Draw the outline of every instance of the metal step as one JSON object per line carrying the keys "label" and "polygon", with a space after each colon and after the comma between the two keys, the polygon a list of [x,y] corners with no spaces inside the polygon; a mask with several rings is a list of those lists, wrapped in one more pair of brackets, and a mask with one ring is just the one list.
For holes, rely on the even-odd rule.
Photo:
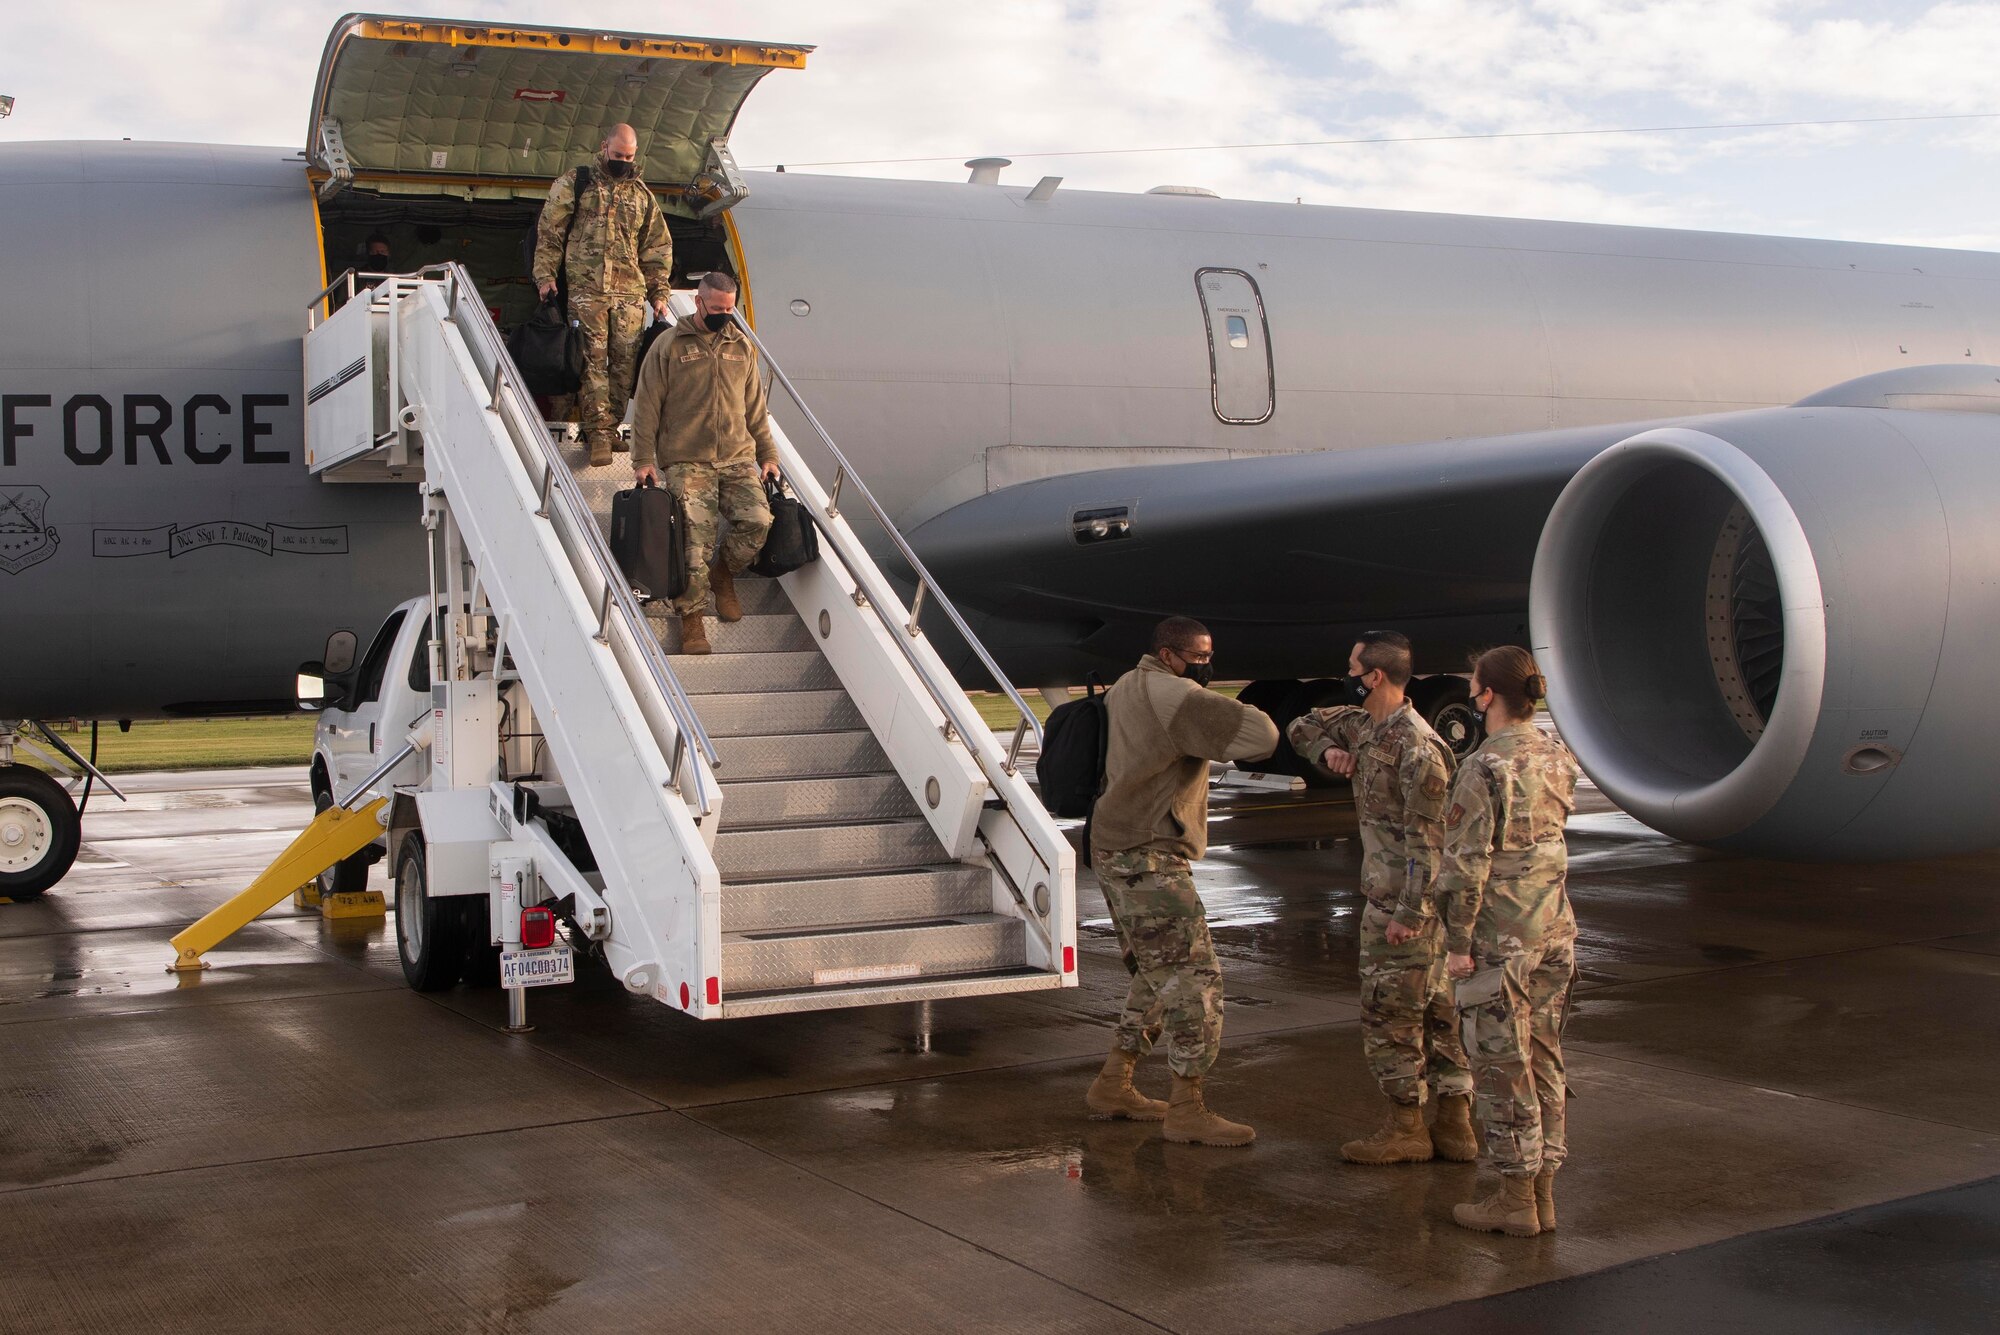
{"label": "metal step", "polygon": [[720,653],[708,655],[685,655],[673,665],[679,680],[691,695],[743,692],[768,692],[837,689],[842,686],[831,664],[816,650],[757,653]]}
{"label": "metal step", "polygon": [[943,847],[924,819],[718,832],[712,852],[724,883],[734,883],[834,875],[853,872],[902,870],[932,865],[947,860]]}
{"label": "metal step", "polygon": [[763,614],[797,616],[796,611],[788,595],[776,580],[741,573],[735,580],[739,601],[746,616]]}
{"label": "metal step", "polygon": [[1061,988],[1063,974],[1035,969],[1017,969],[967,977],[880,983],[874,985],[768,992],[737,999],[723,995],[722,1018],[729,1019],[883,1004],[915,1002]]}
{"label": "metal step", "polygon": [[[714,655],[810,650],[815,648],[814,640],[808,629],[794,613],[747,616],[735,623],[725,623],[710,615],[706,620],[706,630]],[[680,619],[665,602],[646,603],[646,615],[654,627],[666,652],[673,655],[680,654]]]}
{"label": "metal step", "polygon": [[717,778],[730,783],[752,780],[891,773],[894,769],[878,741],[868,731],[845,731],[788,736],[749,736],[730,738],[717,744],[720,763]]}
{"label": "metal step", "polygon": [[712,739],[752,735],[790,735],[804,733],[849,731],[866,725],[857,707],[843,689],[819,691],[774,692],[766,694],[710,694],[696,701],[696,712]]}
{"label": "metal step", "polygon": [[881,922],[947,918],[987,912],[991,910],[992,872],[986,868],[958,863],[908,872],[730,885],[722,896],[722,929],[725,933],[764,932]]}
{"label": "metal step", "polygon": [[802,934],[728,934],[722,941],[722,987],[724,995],[827,986],[847,987],[866,983],[963,976],[1023,967],[1026,959],[1026,924],[1018,919],[988,913],[916,925]]}
{"label": "metal step", "polygon": [[917,805],[899,777],[894,774],[835,778],[728,782],[723,785],[722,830],[851,821],[896,819],[920,815]]}

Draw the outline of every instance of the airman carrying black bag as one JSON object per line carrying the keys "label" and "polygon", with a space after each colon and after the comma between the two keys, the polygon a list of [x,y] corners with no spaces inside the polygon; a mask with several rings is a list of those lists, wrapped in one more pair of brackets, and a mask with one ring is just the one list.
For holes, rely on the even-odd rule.
{"label": "airman carrying black bag", "polygon": [[558,292],[540,304],[533,315],[509,334],[506,348],[531,394],[550,397],[576,393],[581,386],[584,364],[583,331],[569,318],[567,304],[567,247],[574,228],[577,207],[591,180],[591,168],[580,165],[574,172],[572,210],[564,231],[563,247],[557,274]]}
{"label": "airman carrying black bag", "polygon": [[767,479],[764,484],[772,519],[772,524],[762,549],[749,568],[754,574],[773,578],[790,573],[818,559],[818,535],[812,516],[801,502],[786,493],[779,481]]}
{"label": "airman carrying black bag", "polygon": [[688,523],[682,500],[674,491],[656,486],[649,477],[631,489],[617,492],[613,499],[609,546],[624,576],[650,599],[669,600],[684,594],[688,581],[687,549]]}

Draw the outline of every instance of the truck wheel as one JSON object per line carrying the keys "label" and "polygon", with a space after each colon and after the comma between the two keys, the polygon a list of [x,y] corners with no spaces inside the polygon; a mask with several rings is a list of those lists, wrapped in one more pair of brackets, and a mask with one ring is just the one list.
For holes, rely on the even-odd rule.
{"label": "truck wheel", "polygon": [[[319,874],[316,881],[323,898],[334,894],[357,893],[366,890],[370,865],[374,859],[373,850],[364,848]],[[334,801],[332,792],[315,786],[313,795],[316,815],[332,808]]]}
{"label": "truck wheel", "polygon": [[425,846],[420,830],[407,834],[396,862],[395,886],[398,948],[403,971],[410,987],[420,992],[443,991],[457,983],[465,966],[468,948],[466,903],[483,909],[484,901],[476,896],[428,897]]}
{"label": "truck wheel", "polygon": [[18,900],[35,898],[59,882],[71,867],[80,848],[81,820],[73,800],[61,785],[41,771],[25,765],[0,766],[0,897]]}

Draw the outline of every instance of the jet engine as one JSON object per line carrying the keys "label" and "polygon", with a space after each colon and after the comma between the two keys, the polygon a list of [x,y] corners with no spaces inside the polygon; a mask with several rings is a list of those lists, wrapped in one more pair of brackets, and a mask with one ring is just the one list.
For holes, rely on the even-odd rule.
{"label": "jet engine", "polygon": [[1916,367],[1850,382],[1788,407],[1641,432],[1596,456],[1575,475],[1549,515],[1535,558],[1529,626],[1560,730],[1595,783],[1633,817],[1675,838],[1762,855],[1865,861],[1934,856],[2000,845],[2000,415],[2000,368]]}

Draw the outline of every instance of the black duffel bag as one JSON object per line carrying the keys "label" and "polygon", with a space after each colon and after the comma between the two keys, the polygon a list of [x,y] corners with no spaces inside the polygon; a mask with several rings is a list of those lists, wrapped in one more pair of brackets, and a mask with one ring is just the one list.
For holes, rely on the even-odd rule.
{"label": "black duffel bag", "polygon": [[507,341],[508,351],[529,391],[535,395],[556,396],[576,393],[581,384],[584,361],[583,335],[580,327],[566,319],[558,302],[552,299],[542,303],[531,317],[512,332]]}
{"label": "black duffel bag", "polygon": [[812,517],[805,505],[787,493],[780,482],[767,478],[764,484],[773,521],[762,549],[749,568],[754,574],[773,578],[790,573],[817,560],[819,555],[818,534]]}
{"label": "black duffel bag", "polygon": [[649,476],[632,489],[617,492],[613,499],[609,546],[616,561],[628,580],[653,600],[668,600],[682,596],[688,584],[688,522],[683,502],[674,491],[656,486]]}

